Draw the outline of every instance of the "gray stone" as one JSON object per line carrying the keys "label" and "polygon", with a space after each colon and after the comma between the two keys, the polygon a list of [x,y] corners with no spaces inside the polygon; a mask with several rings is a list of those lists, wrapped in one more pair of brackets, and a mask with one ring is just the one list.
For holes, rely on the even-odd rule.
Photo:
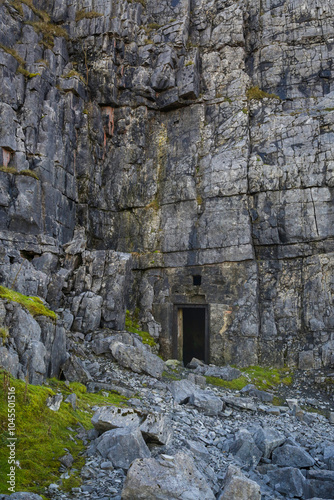
{"label": "gray stone", "polygon": [[245,466],[249,468],[253,468],[257,466],[262,456],[262,452],[257,446],[254,441],[253,437],[249,431],[245,429],[240,429],[236,434],[233,441],[230,446],[230,450],[233,455],[240,460],[243,466]]}
{"label": "gray stone", "polygon": [[65,362],[62,366],[61,370],[66,379],[71,382],[76,381],[83,383],[86,383],[92,379],[91,375],[89,373],[85,368],[81,360],[76,356],[72,354]]}
{"label": "gray stone", "polygon": [[169,389],[171,391],[173,398],[176,403],[183,404],[189,402],[190,398],[198,389],[194,383],[189,380],[184,379],[179,381],[174,381],[170,384]]}
{"label": "gray stone", "polygon": [[120,342],[115,342],[110,345],[110,349],[114,358],[116,359],[121,366],[128,368],[137,373],[146,373],[156,378],[161,378],[163,372],[165,367],[164,363],[161,358],[153,354],[142,344],[136,347],[124,344]]}
{"label": "gray stone", "polygon": [[192,394],[189,399],[189,403],[198,408],[202,410],[208,415],[218,415],[218,413],[222,411],[224,406],[223,401],[216,396],[205,391],[199,390]]}
{"label": "gray stone", "polygon": [[101,437],[97,439],[96,448],[103,458],[107,458],[112,462],[113,466],[125,469],[128,469],[133,461],[138,458],[146,458],[151,456],[150,452],[138,428],[119,428],[104,432]]}
{"label": "gray stone", "polygon": [[73,456],[69,453],[68,453],[60,458],[59,459],[60,463],[66,467],[69,468],[72,466],[74,460]]}
{"label": "gray stone", "polygon": [[256,482],[249,479],[242,473],[240,469],[232,465],[229,465],[224,481],[224,485],[223,490],[219,496],[217,500],[233,500],[231,499],[240,500],[260,500],[261,498],[260,486]]}
{"label": "gray stone", "polygon": [[273,451],[279,446],[283,444],[285,440],[285,436],[280,432],[272,428],[264,427],[257,430],[253,437],[256,445],[261,451],[263,454],[264,458],[270,458]]}
{"label": "gray stone", "polygon": [[234,408],[247,410],[256,411],[257,408],[252,399],[250,398],[232,397],[224,396],[223,399],[227,406],[230,406]]}
{"label": "gray stone", "polygon": [[334,484],[334,471],[320,470],[310,470],[307,472],[308,494],[310,497],[315,496],[320,498],[329,499],[333,498]]}
{"label": "gray stone", "polygon": [[51,396],[47,398],[46,404],[49,409],[53,411],[58,411],[60,408],[61,402],[63,401],[63,397],[62,394],[56,394],[55,396]]}
{"label": "gray stone", "polygon": [[281,468],[267,472],[272,486],[276,490],[281,493],[297,497],[303,497],[306,484],[305,478],[299,469],[291,467],[284,467],[286,468]]}
{"label": "gray stone", "polygon": [[289,444],[284,444],[284,445],[275,449],[272,454],[272,463],[282,466],[287,466],[300,468],[307,467],[312,467],[315,462],[313,458],[302,448],[297,446],[292,446]]}
{"label": "gray stone", "polygon": [[159,459],[159,461],[152,458],[134,461],[128,472],[122,493],[122,499],[127,500],[131,500],[135,498],[138,500],[155,500],[159,498],[162,500],[214,500],[215,497],[204,476],[197,470],[193,461],[190,456],[181,451],[169,460]]}
{"label": "gray stone", "polygon": [[334,445],[330,445],[332,446],[326,446],[324,449],[324,462],[326,463],[329,470],[334,471]]}
{"label": "gray stone", "polygon": [[168,444],[173,434],[173,430],[171,424],[170,418],[163,414],[153,413],[149,413],[146,417],[144,421],[140,425],[140,429],[146,442],[159,444],[164,445]]}
{"label": "gray stone", "polygon": [[95,413],[91,420],[92,424],[96,430],[104,432],[111,429],[120,428],[135,428],[139,427],[143,420],[144,416],[140,416],[138,412],[130,408],[124,408],[112,407],[104,406],[99,408]]}
{"label": "gray stone", "polygon": [[231,381],[237,379],[242,375],[241,371],[235,368],[228,366],[221,367],[215,366],[211,366],[205,371],[205,376],[211,376],[220,378],[224,380]]}

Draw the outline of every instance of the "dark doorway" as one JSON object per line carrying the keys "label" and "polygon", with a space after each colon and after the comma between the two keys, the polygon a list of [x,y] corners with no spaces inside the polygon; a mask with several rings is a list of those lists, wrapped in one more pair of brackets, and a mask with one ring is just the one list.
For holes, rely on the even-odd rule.
{"label": "dark doorway", "polygon": [[206,356],[205,341],[206,323],[205,312],[206,312],[205,308],[193,308],[189,307],[183,309],[183,361],[185,366],[190,362],[193,357],[205,361]]}
{"label": "dark doorway", "polygon": [[173,347],[173,354],[174,358],[184,362],[185,367],[190,362],[193,357],[202,360],[207,364],[209,363],[209,353],[210,349],[209,342],[209,324],[208,305],[180,305],[174,307]]}

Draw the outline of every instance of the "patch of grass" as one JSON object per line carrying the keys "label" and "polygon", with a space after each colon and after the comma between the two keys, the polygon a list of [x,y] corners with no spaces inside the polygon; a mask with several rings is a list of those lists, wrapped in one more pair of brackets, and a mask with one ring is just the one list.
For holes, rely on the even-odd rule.
{"label": "patch of grass", "polygon": [[186,67],[193,65],[194,65],[194,61],[191,60],[189,61],[185,64],[185,68]]}
{"label": "patch of grass", "polygon": [[162,376],[163,378],[174,381],[177,381],[182,379],[182,376],[177,374],[176,372],[172,371],[163,371]]}
{"label": "patch of grass", "polygon": [[237,379],[230,381],[226,381],[216,377],[206,377],[208,383],[234,390],[241,390],[246,384],[253,384],[260,390],[265,390],[276,388],[279,384],[290,385],[292,382],[292,377],[288,369],[282,368],[283,369],[278,369],[256,366],[250,366],[242,371],[242,376]]}
{"label": "patch of grass", "polygon": [[247,90],[246,95],[248,100],[261,100],[265,98],[277,99],[280,100],[280,98],[275,94],[271,94],[266,92],[262,90],[257,86],[253,87],[252,87]]}
{"label": "patch of grass", "polygon": [[7,327],[0,327],[0,337],[2,340],[2,345],[4,345],[9,335],[9,331]]}
{"label": "patch of grass", "polygon": [[82,75],[77,71],[73,69],[72,70],[67,73],[68,74],[62,75],[62,78],[64,78],[68,79],[73,77],[77,77],[78,78],[84,83],[86,83]]}
{"label": "patch of grass", "polygon": [[143,344],[147,344],[151,347],[156,347],[157,345],[153,337],[147,332],[140,329],[140,325],[137,322],[136,315],[136,311],[134,315],[132,317],[130,313],[127,309],[126,314],[125,327],[127,331],[138,334],[141,337]]}
{"label": "patch of grass", "polygon": [[100,13],[93,10],[91,11],[87,11],[84,9],[80,9],[76,14],[75,21],[77,22],[83,19],[91,19],[104,16]]}
{"label": "patch of grass", "polygon": [[[92,428],[91,419],[93,412],[91,408],[97,404],[104,405],[108,404],[117,406],[124,405],[125,398],[119,395],[113,395],[107,398],[99,394],[87,394],[85,386],[78,383],[70,384],[68,388],[64,382],[53,380],[49,381],[50,387],[26,385],[24,381],[10,378],[9,385],[15,387],[16,403],[16,454],[21,466],[16,469],[16,491],[32,491],[40,494],[45,492],[45,488],[52,482],[60,484],[59,459],[68,450],[74,458],[70,479],[62,481],[62,489],[69,491],[72,487],[80,485],[80,471],[85,461],[83,456],[84,446],[76,436],[77,432],[76,427],[81,425],[87,429]],[[5,382],[5,374],[2,370],[0,374],[0,427],[1,431],[0,440],[0,469],[4,472],[8,470],[8,455],[7,440],[8,436],[7,419],[7,390]],[[59,411],[55,412],[46,407],[46,401],[49,396],[56,394],[56,391],[61,392],[65,398],[73,392],[77,394],[77,407],[75,411],[70,404],[62,402]],[[0,478],[0,493],[8,493],[5,472]]]}
{"label": "patch of grass", "polygon": [[244,377],[240,377],[237,379],[231,381],[227,381],[216,377],[207,376],[205,377],[207,382],[207,383],[220,387],[222,387],[233,390],[240,390],[246,385],[250,382]]}
{"label": "patch of grass", "polygon": [[37,33],[42,35],[42,39],[40,43],[41,43],[47,48],[52,49],[54,46],[54,37],[62,37],[68,40],[69,38],[68,34],[66,30],[60,26],[43,20],[44,21],[28,22],[34,29]]}
{"label": "patch of grass", "polygon": [[9,47],[2,44],[0,44],[0,49],[4,50],[5,52],[9,54],[16,59],[20,66],[24,66],[26,63],[24,59],[19,55],[15,49]]}
{"label": "patch of grass", "polygon": [[25,169],[21,171],[16,171],[18,170],[14,167],[7,167],[2,165],[1,167],[0,165],[0,171],[11,174],[16,175],[20,175],[29,176],[34,178],[37,180],[39,180],[39,178],[35,172],[27,169]]}
{"label": "patch of grass", "polygon": [[158,24],[159,23],[151,22],[153,23],[148,23],[147,27],[148,27],[149,30],[156,30],[160,28],[161,28],[162,25]]}
{"label": "patch of grass", "polygon": [[148,208],[153,208],[154,210],[158,210],[159,208],[159,203],[157,199],[155,198],[152,202],[145,206],[147,207],[144,208],[150,209]]}
{"label": "patch of grass", "polygon": [[325,108],[325,111],[329,112],[334,111],[334,107],[327,107],[329,108]]}
{"label": "patch of grass", "polygon": [[24,14],[22,5],[21,1],[17,0],[12,0],[10,3],[11,6],[18,11],[21,16],[25,15]]}
{"label": "patch of grass", "polygon": [[40,315],[52,318],[52,319],[56,320],[57,316],[55,312],[45,307],[42,301],[39,297],[27,296],[6,287],[0,286],[0,298],[18,303],[27,309],[29,313],[33,316],[38,316]]}

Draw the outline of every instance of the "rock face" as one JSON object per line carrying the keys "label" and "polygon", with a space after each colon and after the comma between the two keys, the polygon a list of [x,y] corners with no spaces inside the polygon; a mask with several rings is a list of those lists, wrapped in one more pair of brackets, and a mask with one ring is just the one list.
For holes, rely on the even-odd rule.
{"label": "rock face", "polygon": [[334,269],[333,178],[333,13],[330,0],[296,0],[287,8],[285,2],[184,0],[130,2],[126,0],[74,2],[45,2],[38,6],[49,13],[48,30],[56,34],[47,39],[37,27],[41,16],[27,4],[1,2],[0,72],[0,282],[24,293],[46,298],[53,308],[63,308],[73,330],[89,334],[100,325],[120,330],[124,327],[125,305],[139,306],[141,323],[159,340],[164,356],[182,358],[182,332],[176,320],[186,306],[203,307],[208,340],[201,356],[217,364],[231,363],[242,366],[260,364],[301,366],[305,368],[334,367],[333,283],[331,277]]}

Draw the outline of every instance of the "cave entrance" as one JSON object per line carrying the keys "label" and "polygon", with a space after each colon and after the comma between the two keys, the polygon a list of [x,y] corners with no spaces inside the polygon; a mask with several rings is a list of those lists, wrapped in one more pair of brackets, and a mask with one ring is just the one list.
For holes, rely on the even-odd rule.
{"label": "cave entrance", "polygon": [[174,340],[174,357],[183,362],[185,366],[190,362],[193,357],[201,360],[208,364],[209,360],[209,344],[208,323],[207,306],[196,306],[183,305],[179,306],[176,306],[176,320]]}

